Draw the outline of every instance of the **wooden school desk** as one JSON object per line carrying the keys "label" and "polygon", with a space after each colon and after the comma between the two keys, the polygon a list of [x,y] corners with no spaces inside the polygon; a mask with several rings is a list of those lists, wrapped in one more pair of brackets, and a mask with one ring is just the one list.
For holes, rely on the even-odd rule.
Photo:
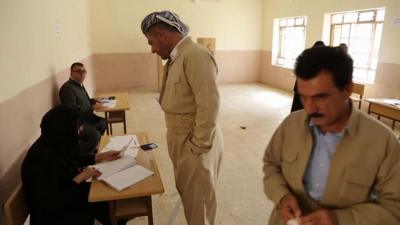
{"label": "wooden school desk", "polygon": [[378,115],[378,120],[382,116],[388,118],[392,120],[392,129],[393,131],[395,127],[395,123],[400,121],[400,99],[375,98],[370,98],[365,100],[369,103],[368,111],[368,115],[369,114],[373,113]]}
{"label": "wooden school desk", "polygon": [[[89,194],[89,202],[108,201],[110,208],[111,224],[116,225],[117,223],[117,219],[128,219],[140,216],[148,216],[148,221],[149,225],[153,225],[152,204],[151,195],[163,193],[164,189],[157,165],[152,151],[147,151],[139,150],[136,160],[138,164],[154,172],[154,174],[126,189],[120,192],[112,188],[103,182],[97,180],[93,180],[91,186]],[[146,133],[138,133],[137,136],[140,144],[144,144],[148,143],[148,138]],[[102,149],[109,141],[109,136],[102,136],[99,149]]]}
{"label": "wooden school desk", "polygon": [[104,112],[105,114],[105,118],[107,122],[107,134],[111,134],[112,136],[112,123],[119,123],[119,122],[123,123],[124,131],[125,135],[127,133],[126,126],[126,118],[125,111],[130,109],[129,105],[129,101],[128,94],[127,92],[108,92],[110,93],[105,93],[97,94],[96,97],[97,98],[107,97],[114,96],[117,101],[115,107],[111,108],[102,108],[95,111],[98,112]]}

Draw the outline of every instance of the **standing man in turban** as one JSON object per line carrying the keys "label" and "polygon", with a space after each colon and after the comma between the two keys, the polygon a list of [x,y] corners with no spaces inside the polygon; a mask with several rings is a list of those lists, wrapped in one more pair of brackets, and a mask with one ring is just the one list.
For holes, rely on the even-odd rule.
{"label": "standing man in turban", "polygon": [[213,57],[207,49],[193,42],[187,35],[189,27],[182,22],[177,15],[169,11],[149,13],[142,21],[141,28],[147,39],[153,53],[157,53],[161,58],[168,61],[164,69],[164,76],[159,101],[161,106],[165,113],[167,132],[168,151],[174,167],[175,182],[183,203],[186,220],[189,225],[214,225],[216,214],[216,195],[215,190],[222,156],[223,146],[222,134],[217,122],[219,107],[219,95],[217,83],[217,66]]}

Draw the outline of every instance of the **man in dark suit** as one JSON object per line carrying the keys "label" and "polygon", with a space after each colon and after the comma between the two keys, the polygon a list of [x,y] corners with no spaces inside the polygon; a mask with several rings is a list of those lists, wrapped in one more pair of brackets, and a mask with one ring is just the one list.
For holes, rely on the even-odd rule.
{"label": "man in dark suit", "polygon": [[80,135],[80,145],[81,149],[84,154],[91,154],[97,152],[97,147],[101,136],[105,131],[107,127],[107,124],[105,119],[94,114],[93,110],[103,107],[102,104],[95,99],[90,98],[83,85],[86,75],[86,71],[85,67],[82,63],[76,62],[71,65],[70,70],[70,76],[69,80],[64,83],[59,92],[59,95],[61,103],[66,105],[70,105],[74,107],[79,111],[80,115],[80,121],[82,125]]}

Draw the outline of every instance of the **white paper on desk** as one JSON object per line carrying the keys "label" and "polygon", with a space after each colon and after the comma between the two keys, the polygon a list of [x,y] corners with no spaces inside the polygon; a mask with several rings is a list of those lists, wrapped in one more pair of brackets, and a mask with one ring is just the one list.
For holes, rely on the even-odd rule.
{"label": "white paper on desk", "polygon": [[385,98],[384,103],[394,106],[400,107],[400,100],[398,99],[386,99]]}
{"label": "white paper on desk", "polygon": [[117,101],[116,99],[112,100],[108,100],[104,99],[106,100],[100,100],[100,104],[101,103],[103,107],[110,108],[114,108],[116,105]]}
{"label": "white paper on desk", "polygon": [[110,140],[108,144],[104,147],[102,151],[116,150],[121,151],[130,141],[130,143],[125,153],[126,155],[130,155],[131,156],[136,157],[138,150],[138,149],[140,145],[138,139],[136,135],[125,135],[123,136],[118,136],[110,137]]}
{"label": "white paper on desk", "polygon": [[102,173],[97,179],[102,180],[122,170],[124,170],[135,165],[136,165],[136,161],[134,157],[127,155],[125,155],[120,158],[116,160],[103,162],[92,166],[98,170]]}
{"label": "white paper on desk", "polygon": [[102,180],[112,187],[119,191],[121,191],[134,184],[152,175],[154,172],[143,167],[139,165],[124,170],[114,174]]}

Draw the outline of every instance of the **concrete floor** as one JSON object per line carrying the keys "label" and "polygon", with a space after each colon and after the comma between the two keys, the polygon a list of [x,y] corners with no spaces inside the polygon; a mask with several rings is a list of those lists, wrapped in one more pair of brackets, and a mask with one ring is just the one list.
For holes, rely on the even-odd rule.
{"label": "concrete floor", "polygon": [[[224,225],[263,225],[267,223],[267,219],[274,205],[264,196],[262,181],[262,157],[266,146],[274,130],[288,113],[290,109],[292,98],[289,93],[260,84],[233,84],[220,86],[221,104],[219,122],[223,132],[225,145],[222,168],[217,190],[218,207],[217,212],[217,224]],[[165,135],[166,131],[163,113],[157,101],[158,93],[138,88],[129,90],[131,110],[127,111],[127,127],[128,133],[147,132],[151,142],[157,143],[159,147],[155,152],[157,162],[165,189],[165,193],[153,197],[154,221],[156,225],[186,225],[182,207],[180,207],[173,223],[168,223],[174,208],[179,200],[179,196],[176,190],[173,175],[173,169],[167,151]],[[147,224],[147,220],[144,216],[130,221],[128,225],[138,225]],[[118,135],[123,133],[122,125],[113,124],[114,135]]]}
{"label": "concrete floor", "polygon": [[[218,207],[217,212],[217,225],[266,225],[273,205],[264,195],[262,181],[262,159],[266,145],[276,128],[289,112],[292,100],[292,94],[287,92],[256,83],[251,84],[232,84],[220,86],[221,104],[219,122],[223,132],[225,147],[222,168],[217,190]],[[179,199],[174,183],[172,166],[167,152],[165,132],[166,132],[163,114],[157,101],[158,93],[139,88],[129,90],[130,104],[131,110],[127,111],[127,127],[128,133],[147,132],[151,142],[157,143],[159,147],[155,152],[157,162],[165,189],[165,193],[153,197],[154,225],[186,225],[183,213],[182,207],[179,208],[176,218],[173,218],[172,223],[168,223],[174,208]],[[129,225],[147,225],[147,217],[141,217],[130,220]],[[113,124],[114,135],[123,134],[122,124]]]}

